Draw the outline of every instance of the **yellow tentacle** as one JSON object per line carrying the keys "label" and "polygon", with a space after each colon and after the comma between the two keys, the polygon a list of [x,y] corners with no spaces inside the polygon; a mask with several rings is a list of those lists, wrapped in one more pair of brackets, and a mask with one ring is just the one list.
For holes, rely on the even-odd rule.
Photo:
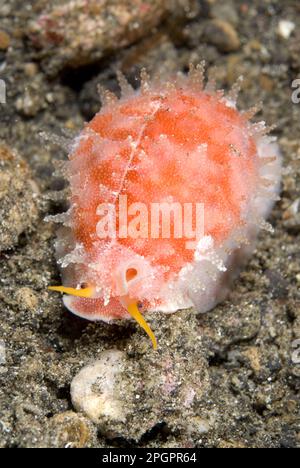
{"label": "yellow tentacle", "polygon": [[136,302],[132,302],[126,306],[127,309],[129,313],[145,331],[151,340],[155,351],[157,348],[157,341],[155,335],[139,310]]}
{"label": "yellow tentacle", "polygon": [[48,290],[64,293],[75,296],[85,298],[90,298],[93,294],[93,289],[94,288],[90,287],[79,289],[69,287],[59,286],[52,286],[47,288],[50,289]]}

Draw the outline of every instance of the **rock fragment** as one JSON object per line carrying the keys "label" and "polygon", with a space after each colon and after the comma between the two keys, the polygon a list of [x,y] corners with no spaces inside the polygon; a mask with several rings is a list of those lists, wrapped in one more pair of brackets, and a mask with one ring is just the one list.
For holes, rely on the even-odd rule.
{"label": "rock fragment", "polygon": [[27,32],[33,46],[40,51],[40,57],[44,60],[48,74],[55,74],[63,68],[68,67],[76,67],[97,61],[110,53],[117,51],[132,44],[141,38],[150,34],[155,27],[171,14],[177,17],[184,16],[188,17],[196,8],[197,4],[195,0],[137,0],[92,0],[88,2],[84,0],[66,0],[62,3],[51,5],[30,23]]}

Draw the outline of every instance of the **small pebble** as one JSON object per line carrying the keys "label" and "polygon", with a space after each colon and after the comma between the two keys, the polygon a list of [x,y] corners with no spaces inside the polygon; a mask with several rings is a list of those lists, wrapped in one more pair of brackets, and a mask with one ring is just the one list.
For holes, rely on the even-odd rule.
{"label": "small pebble", "polygon": [[292,21],[286,20],[282,20],[279,22],[278,29],[278,33],[281,37],[285,39],[289,39],[291,35],[295,29],[296,25]]}
{"label": "small pebble", "polygon": [[37,94],[33,94],[30,89],[26,89],[24,95],[20,97],[16,100],[16,107],[17,111],[27,117],[35,117],[38,112],[39,112],[41,108],[41,104],[39,95]]}
{"label": "small pebble", "polygon": [[4,31],[0,30],[0,50],[7,50],[10,44],[10,36]]}
{"label": "small pebble", "polygon": [[6,348],[4,340],[0,340],[0,365],[4,365],[6,362]]}
{"label": "small pebble", "polygon": [[91,425],[84,417],[71,411],[67,411],[53,416],[49,422],[50,442],[48,445],[58,448],[86,448],[91,440]]}
{"label": "small pebble", "polygon": [[125,414],[120,396],[116,394],[115,383],[117,376],[121,372],[125,355],[121,352],[117,350],[110,350],[102,353],[100,359],[84,367],[74,378],[71,384],[71,394],[72,402],[76,410],[82,412],[92,421],[98,424],[107,419],[111,421],[125,421]]}
{"label": "small pebble", "polygon": [[36,76],[38,72],[38,67],[35,63],[31,62],[29,62],[24,64],[24,71],[27,77],[32,78]]}
{"label": "small pebble", "polygon": [[239,17],[234,5],[230,0],[225,1],[227,2],[216,2],[212,4],[211,9],[211,16],[214,18],[226,21],[230,23],[234,26],[237,26],[239,22]]}
{"label": "small pebble", "polygon": [[27,287],[22,287],[17,290],[16,294],[16,298],[21,308],[26,310],[33,311],[37,308],[38,304],[38,299],[34,291]]}
{"label": "small pebble", "polygon": [[227,22],[222,20],[217,19],[208,22],[205,27],[204,31],[204,35],[207,42],[213,45],[215,45],[220,52],[232,52],[236,51],[241,47],[241,43],[236,30],[231,24]]}

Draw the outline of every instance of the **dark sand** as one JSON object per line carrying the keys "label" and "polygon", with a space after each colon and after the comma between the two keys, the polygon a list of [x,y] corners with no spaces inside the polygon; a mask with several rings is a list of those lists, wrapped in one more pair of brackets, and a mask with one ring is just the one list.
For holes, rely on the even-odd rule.
{"label": "dark sand", "polygon": [[[299,410],[300,366],[295,346],[300,338],[300,214],[296,203],[300,198],[300,105],[291,103],[292,81],[300,76],[300,5],[298,0],[248,1],[148,1],[151,7],[147,14],[117,8],[114,15],[98,9],[80,17],[73,3],[62,28],[52,10],[56,2],[11,0],[0,4],[0,76],[7,84],[7,103],[0,105],[0,138],[7,147],[0,150],[0,313],[0,446],[5,447],[108,447],[112,446],[185,447],[300,447]],[[145,65],[149,71],[186,70],[189,61],[198,62],[203,59],[216,68],[214,72],[220,87],[229,88],[239,75],[245,76],[240,108],[248,108],[263,100],[264,104],[260,118],[277,126],[275,131],[284,156],[285,173],[283,177],[282,200],[275,205],[270,221],[275,229],[274,234],[262,232],[254,255],[236,283],[228,300],[206,315],[198,316],[193,312],[179,312],[171,316],[158,314],[148,317],[162,347],[157,355],[151,351],[148,339],[136,325],[128,322],[113,326],[89,323],[71,315],[63,307],[59,296],[47,291],[47,286],[59,282],[59,274],[54,257],[55,226],[43,222],[44,215],[58,213],[64,204],[44,199],[47,192],[63,188],[63,182],[52,176],[54,161],[66,158],[65,152],[54,145],[40,142],[39,131],[61,134],[63,128],[76,132],[100,108],[95,86],[99,82],[117,91],[114,69],[120,67],[134,84],[140,67]],[[121,376],[120,391],[127,418],[125,426],[108,419],[96,425],[73,408],[70,395],[70,382],[83,366],[99,358],[102,351],[114,348],[126,352],[126,363]],[[293,22],[296,28],[287,39],[278,33],[278,25],[283,19]],[[40,30],[37,26],[37,18],[46,8],[48,15]],[[99,18],[95,33],[85,34],[90,18],[95,28],[95,18]],[[110,1],[114,6],[131,4],[127,1]],[[195,394],[193,404],[187,402]]]}

